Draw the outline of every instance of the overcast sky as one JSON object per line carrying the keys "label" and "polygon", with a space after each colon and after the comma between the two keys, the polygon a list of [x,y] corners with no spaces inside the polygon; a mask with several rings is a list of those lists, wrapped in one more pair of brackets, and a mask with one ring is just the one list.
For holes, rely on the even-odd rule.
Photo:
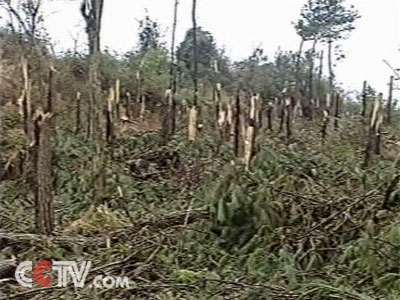
{"label": "overcast sky", "polygon": [[[219,46],[225,48],[228,55],[235,60],[247,57],[256,46],[261,45],[271,58],[279,47],[283,50],[297,50],[300,41],[293,28],[292,24],[298,17],[302,6],[307,0],[198,0],[198,24],[213,34]],[[360,89],[363,80],[367,80],[380,91],[387,95],[389,77],[393,72],[383,63],[383,59],[388,60],[395,68],[400,68],[400,0],[348,0],[348,4],[354,4],[362,16],[350,38],[342,43],[346,59],[338,64],[336,72],[339,81],[347,88]],[[165,41],[169,42],[171,33],[174,0],[105,0],[104,16],[102,31],[102,46],[117,51],[127,51],[133,49],[137,43],[138,20],[144,17],[146,8],[151,17],[159,22],[165,30]],[[79,11],[79,0],[45,0],[46,25],[59,50],[73,46],[73,38],[79,33],[81,50],[87,45],[82,18]],[[191,0],[180,0],[178,30],[178,41],[182,40],[187,29],[191,27]]]}

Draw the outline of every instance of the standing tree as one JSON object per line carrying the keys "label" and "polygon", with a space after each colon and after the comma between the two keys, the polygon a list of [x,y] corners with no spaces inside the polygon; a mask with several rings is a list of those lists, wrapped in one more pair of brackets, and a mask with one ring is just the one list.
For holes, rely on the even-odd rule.
{"label": "standing tree", "polygon": [[355,29],[354,22],[360,17],[353,5],[348,8],[345,5],[345,0],[308,0],[307,4],[303,7],[299,24],[302,26],[298,26],[306,37],[310,37],[314,42],[321,41],[328,43],[328,55],[329,77],[331,92],[333,88],[334,77],[332,52],[334,42],[347,38],[350,32]]}
{"label": "standing tree", "polygon": [[387,105],[387,122],[390,123],[391,123],[392,107],[393,98],[394,80],[394,76],[392,76],[390,77],[389,86],[389,91]]}
{"label": "standing tree", "polygon": [[171,45],[170,56],[171,54],[170,71],[169,73],[170,77],[169,82],[169,86],[168,90],[166,94],[168,108],[164,118],[164,136],[165,140],[168,140],[170,136],[175,133],[176,125],[176,95],[177,91],[176,60],[175,49],[177,21],[179,0],[175,0],[174,9],[173,25],[172,30]]}
{"label": "standing tree", "polygon": [[[43,16],[41,13],[42,0],[29,0],[19,1],[17,5],[10,0],[0,0],[0,7],[4,8],[10,15],[10,19],[8,25],[13,32],[18,32],[27,37],[30,43],[34,44],[37,39],[41,37],[41,33],[43,33]],[[14,20],[16,22],[19,29],[15,28]]]}
{"label": "standing tree", "polygon": [[197,32],[196,11],[197,1],[193,0],[192,13],[192,17],[193,27],[192,31],[193,37],[193,75],[192,73],[193,81],[193,102],[190,110],[189,117],[189,126],[188,131],[189,137],[189,141],[195,141],[197,133],[197,116],[198,112],[197,108],[198,92],[198,64],[197,57],[198,59],[197,38]]}
{"label": "standing tree", "polygon": [[147,53],[146,52],[151,49],[158,49],[161,45],[161,31],[160,26],[158,22],[151,19],[149,15],[146,15],[144,19],[139,21],[139,50],[138,48],[139,54]]}
{"label": "standing tree", "polygon": [[[216,60],[220,60],[218,50],[214,38],[210,32],[203,30],[200,26],[195,28],[192,28],[187,31],[184,39],[178,47],[177,52],[177,59],[180,63],[180,67],[183,72],[185,84],[193,80],[194,68],[194,63],[195,59],[194,54],[195,53],[194,48],[194,35],[196,35],[196,49],[197,81],[207,81],[212,82],[214,78],[214,71],[213,64]],[[224,64],[220,61],[219,66],[221,71],[223,70]]]}
{"label": "standing tree", "polygon": [[104,0],[83,0],[81,6],[81,11],[86,23],[86,31],[88,35],[89,49],[89,95],[90,99],[89,104],[89,110],[88,135],[92,137],[95,141],[96,147],[96,155],[93,161],[94,183],[93,201],[95,205],[99,204],[102,197],[104,186],[104,153],[102,137],[101,118],[101,112],[103,111],[103,107],[101,99],[101,86],[98,73],[100,54],[100,38],[101,22],[104,3]]}

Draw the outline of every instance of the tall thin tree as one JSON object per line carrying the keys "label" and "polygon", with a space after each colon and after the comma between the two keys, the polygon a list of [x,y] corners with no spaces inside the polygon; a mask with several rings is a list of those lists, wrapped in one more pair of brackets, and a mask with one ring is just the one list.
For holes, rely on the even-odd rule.
{"label": "tall thin tree", "polygon": [[93,192],[93,199],[94,205],[98,205],[102,198],[105,181],[104,174],[104,166],[105,162],[104,153],[104,145],[101,125],[101,119],[103,104],[101,100],[101,86],[98,73],[100,54],[100,38],[101,24],[104,2],[104,0],[83,0],[81,6],[81,11],[86,23],[86,31],[88,35],[89,49],[89,92],[90,96],[89,109],[89,114],[92,124],[89,124],[88,128],[89,130],[88,135],[92,137],[96,145],[96,154],[93,160],[94,185]]}
{"label": "tall thin tree", "polygon": [[189,116],[189,141],[193,141],[196,140],[197,130],[197,118],[198,110],[197,106],[198,98],[198,60],[197,37],[197,22],[196,18],[197,0],[193,0],[192,5],[192,12],[193,34],[193,75],[192,73],[193,81],[193,101]]}

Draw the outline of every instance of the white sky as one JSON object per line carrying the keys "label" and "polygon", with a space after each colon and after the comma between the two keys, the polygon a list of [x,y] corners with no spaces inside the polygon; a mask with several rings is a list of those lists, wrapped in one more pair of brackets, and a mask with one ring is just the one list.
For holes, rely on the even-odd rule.
{"label": "white sky", "polygon": [[[279,47],[285,50],[298,50],[299,41],[292,24],[298,17],[302,6],[307,0],[198,0],[198,24],[213,34],[219,46],[225,48],[228,55],[234,59],[246,58],[257,45],[262,45],[271,58]],[[356,24],[357,28],[348,40],[343,42],[343,49],[347,57],[336,68],[337,77],[344,87],[360,90],[363,80],[367,80],[382,93],[387,94],[389,77],[393,72],[381,61],[386,58],[395,68],[400,68],[400,0],[348,0],[348,4],[354,4],[362,16]],[[112,50],[123,51],[131,50],[137,43],[138,20],[144,17],[147,8],[151,17],[159,22],[165,30],[165,39],[168,44],[171,33],[174,0],[105,0],[102,34],[102,45]],[[73,46],[73,36],[80,32],[81,48],[86,46],[86,38],[82,18],[79,11],[80,0],[45,0],[46,25],[50,34],[57,43],[56,49],[60,50]],[[182,40],[187,29],[191,27],[191,0],[180,0],[178,30],[178,43]]]}

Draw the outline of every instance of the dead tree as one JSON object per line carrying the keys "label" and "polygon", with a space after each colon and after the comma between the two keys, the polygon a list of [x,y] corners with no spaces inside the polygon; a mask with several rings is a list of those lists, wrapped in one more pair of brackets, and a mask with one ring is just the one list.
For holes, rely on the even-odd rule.
{"label": "dead tree", "polygon": [[326,139],[328,127],[330,119],[329,112],[328,110],[324,110],[323,115],[323,122],[321,130],[322,139],[322,143],[323,145]]}
{"label": "dead tree", "polygon": [[35,169],[36,179],[35,204],[35,220],[36,228],[39,233],[48,235],[53,233],[54,228],[54,217],[53,196],[52,159],[51,135],[52,133],[51,123],[52,113],[44,113],[38,110],[34,119],[35,147],[36,164]]}
{"label": "dead tree", "polygon": [[192,12],[193,34],[193,91],[193,103],[189,113],[189,130],[188,128],[189,141],[195,141],[197,136],[197,125],[198,107],[197,109],[198,101],[198,60],[197,37],[197,22],[196,18],[197,0],[193,0],[192,4]]}
{"label": "dead tree", "polygon": [[167,111],[164,117],[163,131],[165,140],[168,140],[170,136],[174,134],[176,130],[176,104],[177,90],[177,68],[175,50],[176,35],[177,21],[179,0],[175,0],[174,9],[173,25],[172,29],[171,46],[171,53],[170,76],[169,88],[166,92]]}
{"label": "dead tree", "polygon": [[323,69],[324,55],[324,51],[321,51],[319,58],[320,58],[320,63],[318,77],[318,99],[321,99],[323,95],[322,94],[322,83]]}
{"label": "dead tree", "polygon": [[101,22],[104,3],[104,0],[83,0],[81,6],[81,11],[86,23],[86,31],[88,36],[89,46],[89,95],[90,99],[89,104],[89,121],[92,123],[88,125],[89,130],[88,134],[95,141],[96,149],[96,154],[93,160],[94,188],[93,189],[93,201],[95,206],[99,204],[103,198],[103,193],[105,182],[104,174],[105,162],[103,137],[101,125],[101,117],[103,104],[101,100],[101,87],[98,73],[100,53],[100,40]]}
{"label": "dead tree", "polygon": [[114,122],[114,109],[116,102],[116,96],[114,88],[110,88],[109,91],[109,96],[107,101],[106,120],[106,141],[110,143],[114,141],[115,137]]}
{"label": "dead tree", "polygon": [[75,133],[80,133],[81,129],[81,93],[78,91],[76,94],[76,118]]}
{"label": "dead tree", "polygon": [[248,171],[250,168],[250,163],[252,158],[254,154],[255,145],[255,141],[257,122],[257,116],[258,112],[257,110],[259,98],[259,95],[255,95],[251,97],[250,104],[249,123],[245,134],[244,147],[244,157],[245,169]]}
{"label": "dead tree", "polygon": [[361,115],[362,117],[366,117],[367,109],[367,81],[364,81],[363,86],[362,94],[361,98],[362,102],[362,106]]}
{"label": "dead tree", "polygon": [[89,47],[89,95],[90,99],[89,104],[89,110],[91,115],[89,129],[89,136],[93,136],[94,139],[100,140],[101,136],[100,117],[102,109],[101,96],[101,89],[98,74],[98,70],[100,50],[100,37],[101,23],[104,0],[83,0],[81,6],[81,11],[86,23],[86,31],[88,35]]}
{"label": "dead tree", "polygon": [[131,116],[131,110],[130,112],[131,102],[131,96],[130,92],[126,92],[125,103],[125,116],[127,120],[130,120]]}
{"label": "dead tree", "polygon": [[387,122],[390,123],[391,123],[392,106],[393,98],[393,94],[394,80],[394,76],[391,76],[390,79],[389,86],[389,90],[387,106]]}
{"label": "dead tree", "polygon": [[295,103],[296,102],[294,97],[292,97],[285,100],[285,116],[286,134],[286,138],[288,142],[289,142],[293,132],[292,133],[293,114]]}
{"label": "dead tree", "polygon": [[241,114],[240,95],[240,90],[237,91],[237,92],[235,104],[235,112],[234,123],[235,121],[234,128],[234,146],[235,154],[238,158],[240,154],[240,123],[241,117],[240,119]]}
{"label": "dead tree", "polygon": [[[23,35],[27,36],[29,41],[31,45],[35,45],[36,41],[41,30],[41,26],[43,22],[43,16],[41,10],[43,0],[25,0],[15,5],[12,0],[0,0],[0,7],[2,7],[8,12],[10,16],[16,20],[19,28],[19,32],[23,33]],[[9,24],[14,32],[18,31],[14,27],[11,20]],[[20,7],[16,6],[20,4]]]}
{"label": "dead tree", "polygon": [[338,131],[339,127],[340,109],[340,106],[341,98],[339,93],[336,93],[336,97],[334,99],[334,111],[335,109],[334,116],[334,130],[337,131]]}
{"label": "dead tree", "polygon": [[382,93],[376,97],[373,109],[371,110],[368,125],[368,131],[367,129],[368,134],[366,138],[366,143],[364,165],[365,168],[369,166],[371,158],[375,155],[381,155],[381,135],[382,133],[381,128],[383,121]]}
{"label": "dead tree", "polygon": [[267,116],[267,126],[268,130],[272,132],[273,130],[273,107],[272,103],[268,102],[267,105],[267,112],[266,110]]}
{"label": "dead tree", "polygon": [[121,98],[120,93],[120,81],[118,78],[115,83],[115,91],[114,95],[115,109],[116,119],[119,120],[121,116],[120,111],[120,102]]}

